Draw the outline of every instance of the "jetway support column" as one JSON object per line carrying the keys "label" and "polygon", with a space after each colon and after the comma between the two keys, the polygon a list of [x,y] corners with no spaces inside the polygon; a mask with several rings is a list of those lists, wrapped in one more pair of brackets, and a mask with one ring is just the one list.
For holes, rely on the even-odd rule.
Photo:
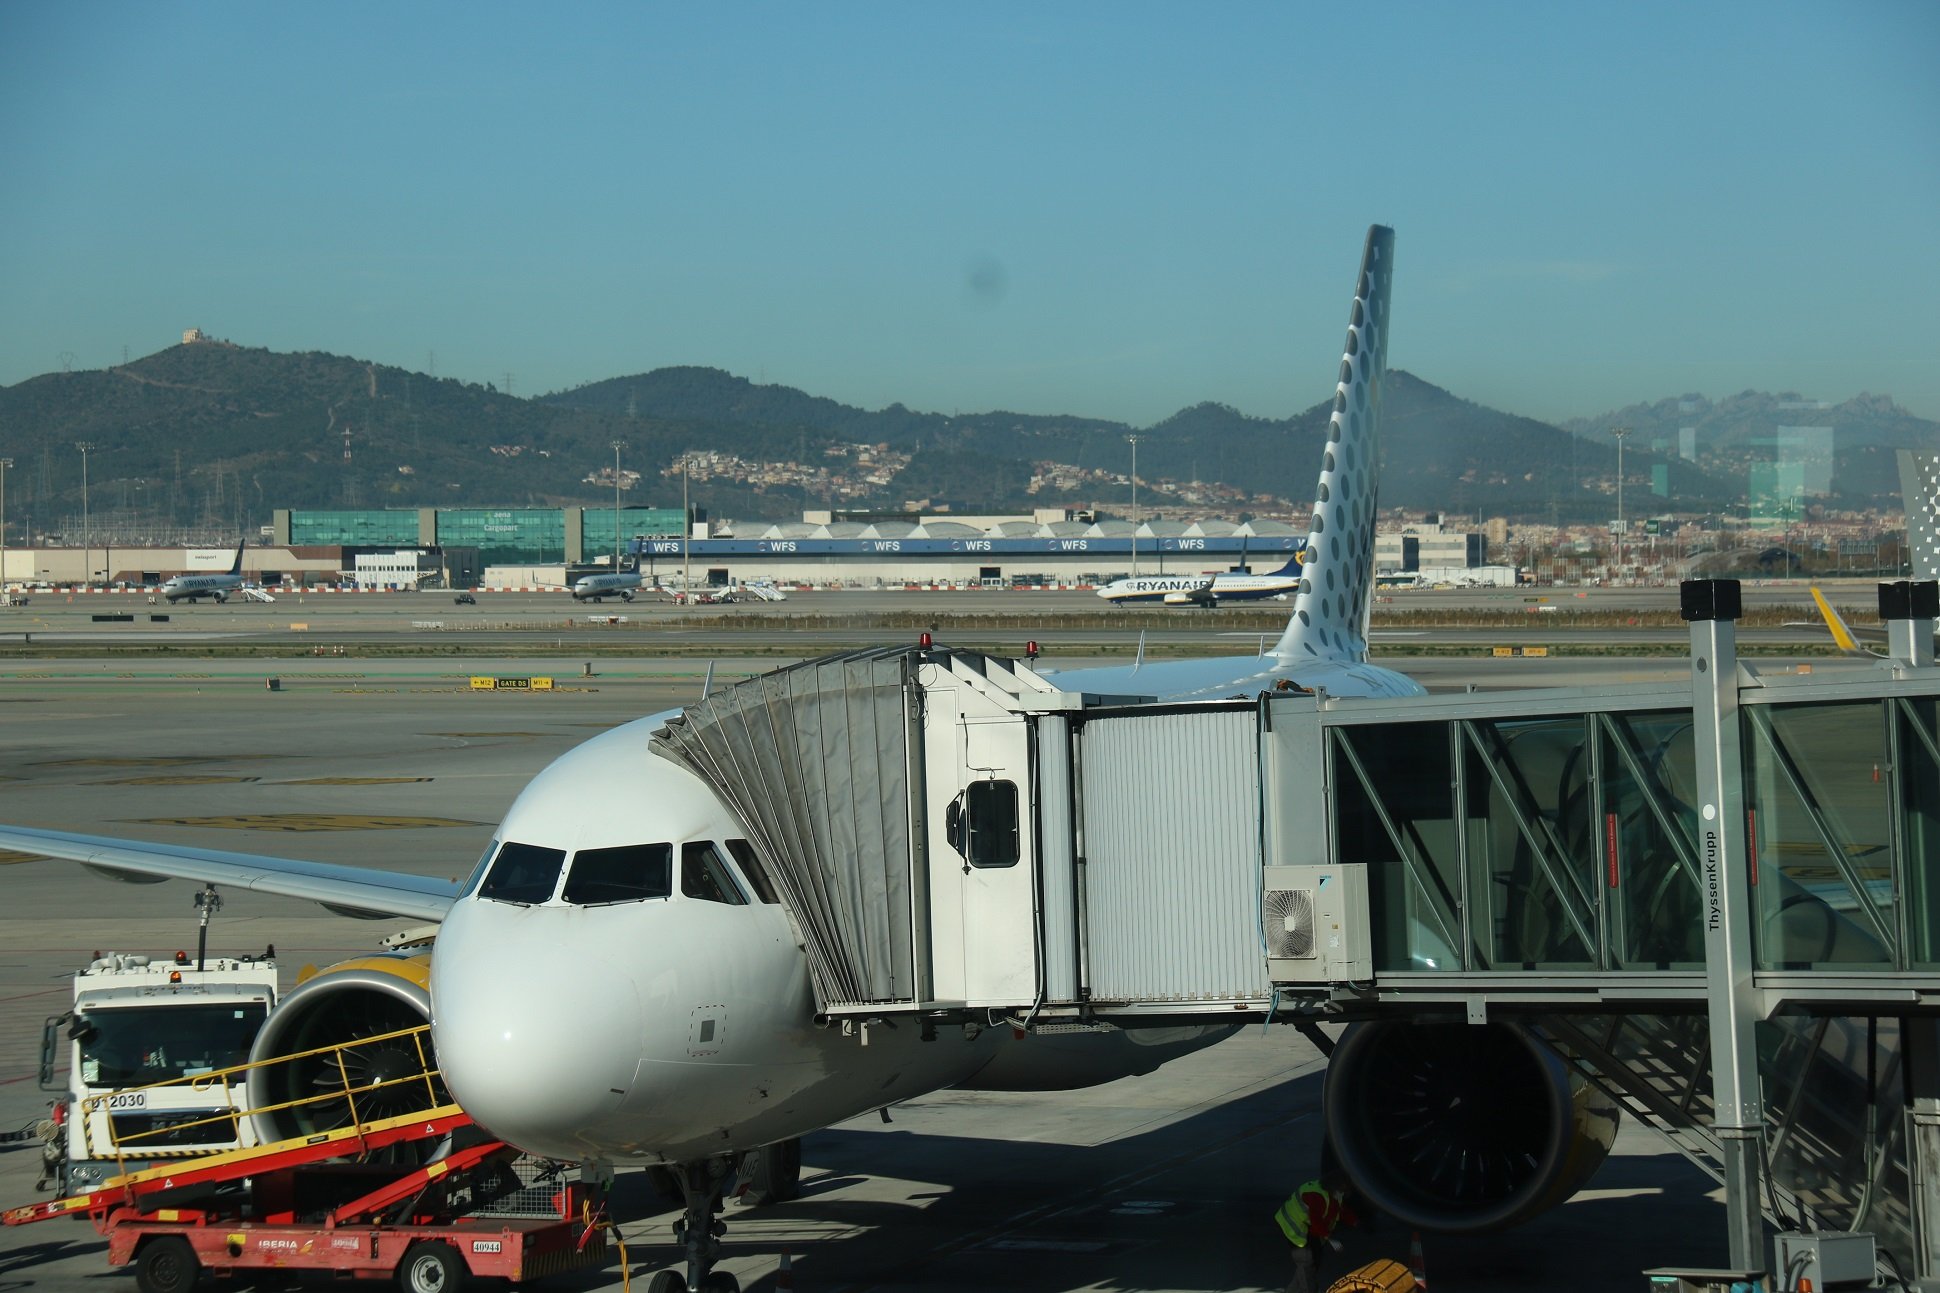
{"label": "jetway support column", "polygon": [[1714,1100],[1714,1129],[1721,1147],[1726,1191],[1729,1266],[1745,1272],[1766,1269],[1759,1195],[1763,1115],[1754,1033],[1758,1012],[1753,985],[1753,957],[1739,705],[1734,623],[1741,613],[1740,585],[1734,580],[1687,581],[1681,585],[1681,617],[1690,623],[1697,786],[1699,797],[1708,1016]]}
{"label": "jetway support column", "polygon": [[1908,1142],[1907,1162],[1913,1238],[1914,1288],[1921,1293],[1940,1293],[1940,1021],[1928,1019],[1902,1020],[1904,1057],[1911,1106],[1906,1114]]}

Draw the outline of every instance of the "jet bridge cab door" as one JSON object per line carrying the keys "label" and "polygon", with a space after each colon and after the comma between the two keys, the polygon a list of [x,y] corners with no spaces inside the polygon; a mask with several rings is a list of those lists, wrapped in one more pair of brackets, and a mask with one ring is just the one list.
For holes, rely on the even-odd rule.
{"label": "jet bridge cab door", "polygon": [[966,668],[959,658],[925,665],[920,675],[924,694],[923,752],[933,1001],[975,1007],[1028,1007],[1038,996],[1037,877],[1034,834],[1031,716],[1016,709],[1006,683]]}

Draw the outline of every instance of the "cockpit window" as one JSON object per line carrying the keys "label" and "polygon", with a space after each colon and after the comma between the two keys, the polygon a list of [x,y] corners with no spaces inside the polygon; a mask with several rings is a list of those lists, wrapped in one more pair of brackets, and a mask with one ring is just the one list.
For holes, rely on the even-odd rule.
{"label": "cockpit window", "polygon": [[515,842],[507,842],[501,847],[479,892],[481,898],[524,904],[543,903],[552,897],[566,855],[565,851]]}
{"label": "cockpit window", "polygon": [[564,891],[564,898],[570,903],[589,905],[636,901],[671,896],[672,846],[666,842],[580,850],[575,853]]}
{"label": "cockpit window", "polygon": [[771,877],[761,863],[751,843],[745,839],[733,838],[726,841],[726,846],[743,874],[755,890],[760,902],[773,905],[781,902]]}
{"label": "cockpit window", "polygon": [[469,894],[477,887],[500,845],[498,840],[494,839],[488,843],[479,859],[467,877],[460,891],[461,894]]}
{"label": "cockpit window", "polygon": [[733,905],[745,905],[746,900],[734,882],[726,864],[716,845],[709,841],[686,842],[682,847],[682,893],[687,897]]}

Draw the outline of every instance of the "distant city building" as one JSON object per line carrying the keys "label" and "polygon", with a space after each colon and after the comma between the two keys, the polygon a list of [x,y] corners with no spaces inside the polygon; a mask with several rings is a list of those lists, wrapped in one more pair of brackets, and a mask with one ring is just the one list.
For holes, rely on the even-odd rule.
{"label": "distant city building", "polygon": [[206,336],[200,328],[191,328],[184,331],[182,335],[182,344],[187,345],[193,344],[207,340]]}
{"label": "distant city building", "polygon": [[[1434,569],[1467,569],[1481,566],[1486,562],[1489,536],[1481,532],[1456,530],[1448,527],[1436,515],[1422,521],[1408,524],[1401,531],[1376,533],[1375,568],[1377,574]],[[1503,539],[1498,542],[1506,542],[1506,520],[1502,523]]]}

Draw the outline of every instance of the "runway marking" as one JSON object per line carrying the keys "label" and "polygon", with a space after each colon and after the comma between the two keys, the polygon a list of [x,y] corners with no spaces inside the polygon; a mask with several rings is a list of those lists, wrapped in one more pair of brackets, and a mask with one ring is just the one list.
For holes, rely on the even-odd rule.
{"label": "runway marking", "polygon": [[0,865],[13,865],[36,861],[45,860],[45,855],[0,848]]}
{"label": "runway marking", "polygon": [[471,820],[421,816],[387,816],[323,813],[278,813],[191,817],[173,817],[142,819],[122,819],[145,825],[170,825],[208,828],[294,832],[308,832],[470,827],[485,824]]}
{"label": "runway marking", "polygon": [[93,784],[110,785],[187,785],[249,783],[259,781],[255,776],[210,774],[159,774],[149,776],[111,779]]}
{"label": "runway marking", "polygon": [[482,738],[531,738],[534,734],[528,731],[456,731],[454,732],[430,732],[423,735],[447,738],[473,739]]}
{"label": "runway marking", "polygon": [[33,765],[47,767],[115,767],[176,766],[213,761],[216,756],[143,756],[139,757],[102,757],[56,760]]}
{"label": "runway marking", "polygon": [[280,785],[322,785],[351,786],[420,783],[429,782],[435,779],[429,776],[411,776],[377,777],[321,777],[281,781],[274,783]]}

